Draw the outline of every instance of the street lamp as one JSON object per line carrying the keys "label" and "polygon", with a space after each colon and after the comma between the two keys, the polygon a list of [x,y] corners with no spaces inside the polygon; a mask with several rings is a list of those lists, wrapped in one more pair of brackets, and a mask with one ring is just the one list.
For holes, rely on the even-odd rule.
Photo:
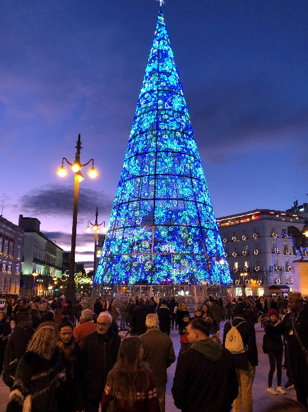
{"label": "street lamp", "polygon": [[36,285],[36,278],[39,274],[35,271],[32,273],[33,279],[33,294],[35,297]]}
{"label": "street lamp", "polygon": [[245,295],[246,281],[246,277],[248,274],[247,272],[244,272],[240,273],[240,275],[243,279],[243,297],[247,296]]}
{"label": "street lamp", "polygon": [[64,161],[68,164],[75,174],[74,196],[73,213],[72,231],[71,246],[71,253],[69,267],[69,278],[67,288],[67,299],[74,303],[75,299],[75,283],[74,279],[75,265],[76,235],[77,223],[78,206],[79,190],[79,182],[85,179],[81,173],[81,169],[86,166],[92,161],[92,167],[89,169],[88,174],[91,178],[95,178],[98,174],[94,166],[94,159],[90,159],[89,161],[84,164],[81,163],[80,158],[81,144],[80,135],[79,133],[78,137],[76,149],[75,159],[73,163],[69,162],[64,156],[62,159],[62,164],[57,173],[60,177],[64,177],[67,173],[64,165]]}
{"label": "street lamp", "polygon": [[104,220],[102,223],[98,223],[98,217],[99,213],[98,212],[98,208],[96,207],[95,219],[95,223],[94,224],[90,221],[88,221],[88,224],[86,230],[87,232],[91,232],[91,228],[92,229],[94,230],[94,275],[95,275],[97,267],[97,254],[96,256],[97,250],[97,239],[98,237],[99,227],[103,225],[102,229],[101,229],[103,233],[106,233],[107,229],[107,228]]}

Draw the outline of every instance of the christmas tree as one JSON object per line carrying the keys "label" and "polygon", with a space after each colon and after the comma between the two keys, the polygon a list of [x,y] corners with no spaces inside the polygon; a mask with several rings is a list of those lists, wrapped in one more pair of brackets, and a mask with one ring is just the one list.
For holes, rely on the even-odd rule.
{"label": "christmas tree", "polygon": [[133,284],[137,283],[160,284],[172,284],[187,283],[191,284],[218,283],[227,284],[231,281],[229,269],[210,198],[188,111],[168,35],[162,11],[160,10],[153,42],[149,57],[125,156],[124,162],[112,211],[108,231],[93,284]]}

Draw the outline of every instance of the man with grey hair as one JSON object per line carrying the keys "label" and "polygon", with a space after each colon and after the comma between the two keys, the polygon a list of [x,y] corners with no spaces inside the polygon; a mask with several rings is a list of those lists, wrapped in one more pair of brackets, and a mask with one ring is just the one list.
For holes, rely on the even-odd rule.
{"label": "man with grey hair", "polygon": [[106,382],[107,375],[114,365],[117,359],[117,355],[121,340],[119,336],[111,330],[112,318],[109,312],[101,312],[97,319],[97,330],[84,338],[80,347],[81,351],[81,355],[85,373],[86,393],[86,403],[85,412],[98,412],[99,404],[101,400]]}
{"label": "man with grey hair", "polygon": [[73,335],[79,346],[82,342],[85,337],[91,333],[95,332],[97,329],[96,325],[92,322],[93,316],[92,312],[90,309],[86,309],[82,311],[80,324],[74,328]]}
{"label": "man with grey hair", "polygon": [[175,355],[172,341],[169,337],[158,329],[159,321],[157,314],[147,314],[145,324],[147,328],[147,332],[140,336],[142,343],[143,351],[143,360],[148,363],[154,375],[157,388],[157,394],[161,412],[165,412],[165,397],[167,378],[167,369],[175,360]]}

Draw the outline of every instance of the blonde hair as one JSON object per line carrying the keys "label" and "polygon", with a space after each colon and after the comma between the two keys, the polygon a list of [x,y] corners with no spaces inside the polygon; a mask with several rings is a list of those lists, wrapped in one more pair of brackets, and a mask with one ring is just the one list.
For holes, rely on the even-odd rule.
{"label": "blonde hair", "polygon": [[54,350],[56,345],[56,339],[55,341],[56,334],[55,330],[53,326],[45,326],[38,329],[34,334],[29,343],[27,348],[27,352],[32,352],[45,359],[51,359]]}

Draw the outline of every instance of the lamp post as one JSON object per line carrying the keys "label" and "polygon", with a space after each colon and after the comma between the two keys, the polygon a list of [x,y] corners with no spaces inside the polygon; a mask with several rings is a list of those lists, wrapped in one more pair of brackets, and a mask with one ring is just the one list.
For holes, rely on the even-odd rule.
{"label": "lamp post", "polygon": [[71,301],[74,305],[75,297],[75,282],[74,278],[75,266],[76,235],[77,223],[78,206],[79,192],[79,184],[84,178],[81,173],[81,169],[86,166],[92,161],[92,166],[88,173],[91,178],[95,178],[98,174],[94,166],[94,159],[90,159],[89,161],[84,164],[81,164],[80,157],[81,146],[80,133],[77,141],[75,159],[73,163],[69,162],[64,156],[62,159],[62,164],[57,173],[60,177],[64,177],[67,173],[64,165],[64,161],[71,166],[70,167],[75,174],[74,178],[75,182],[74,189],[73,217],[72,227],[71,248],[71,253],[69,267],[69,278],[67,288],[67,299]]}
{"label": "lamp post", "polygon": [[33,278],[33,294],[35,297],[36,287],[36,278],[38,275],[38,274],[35,270],[32,274]]}
{"label": "lamp post", "polygon": [[94,224],[90,221],[88,221],[88,224],[86,230],[88,232],[90,232],[92,228],[94,231],[94,277],[96,272],[97,266],[97,255],[96,257],[97,249],[97,241],[98,237],[99,227],[103,225],[102,229],[101,229],[103,233],[106,233],[107,227],[106,229],[105,222],[104,220],[102,223],[98,223],[98,218],[99,212],[98,214],[98,209],[96,206],[95,220]]}
{"label": "lamp post", "polygon": [[240,276],[242,276],[243,280],[243,297],[247,296],[245,294],[246,282],[246,278],[247,274],[246,272],[242,272],[241,274],[240,272]]}

